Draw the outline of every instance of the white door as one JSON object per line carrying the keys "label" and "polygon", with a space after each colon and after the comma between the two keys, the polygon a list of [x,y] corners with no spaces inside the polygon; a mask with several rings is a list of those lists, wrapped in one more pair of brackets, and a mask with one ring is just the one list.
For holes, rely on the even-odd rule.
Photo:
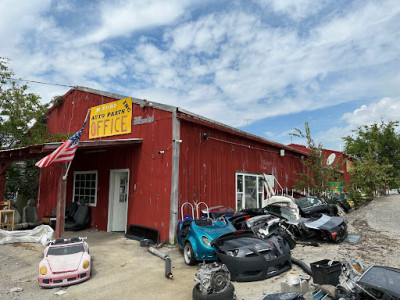
{"label": "white door", "polygon": [[129,170],[110,170],[110,187],[109,208],[108,231],[126,231],[127,213],[128,204],[129,188]]}

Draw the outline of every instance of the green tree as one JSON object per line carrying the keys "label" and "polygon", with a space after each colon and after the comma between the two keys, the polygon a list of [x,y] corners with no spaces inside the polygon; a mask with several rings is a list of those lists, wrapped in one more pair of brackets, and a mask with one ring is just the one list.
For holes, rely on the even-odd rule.
{"label": "green tree", "polygon": [[[376,176],[375,182],[380,182],[376,188],[382,188],[388,186],[395,188],[399,188],[400,172],[400,134],[395,131],[399,125],[399,121],[390,121],[386,122],[382,121],[374,124],[361,126],[354,130],[352,135],[347,136],[343,138],[345,142],[345,152],[353,157],[357,163],[355,164],[356,168],[364,168],[363,164],[368,164],[372,167],[373,161],[377,171],[369,176]],[[367,182],[369,179],[361,177],[353,179],[360,182],[364,181]],[[365,176],[364,172],[357,172],[357,169],[354,176]],[[377,179],[385,177],[384,181]],[[383,172],[386,175],[382,176]],[[369,193],[369,188],[365,188],[367,189]]]}
{"label": "green tree", "polygon": [[[380,188],[385,187],[388,182],[392,179],[390,175],[390,170],[392,169],[392,165],[388,164],[383,165],[379,163],[372,153],[366,153],[364,158],[362,161],[358,159],[353,162],[354,166],[350,171],[352,188],[354,192],[359,191],[363,192],[366,196],[370,198],[374,196],[374,192]],[[361,204],[362,202],[357,204]]]}
{"label": "green tree", "polygon": [[[46,126],[46,113],[48,106],[40,103],[40,96],[28,92],[28,86],[19,84],[19,81],[13,79],[14,74],[8,67],[9,60],[5,58],[0,58],[0,150],[8,149],[43,143],[49,135]],[[37,189],[39,169],[34,166],[35,161],[28,161],[24,162],[16,162],[10,165],[6,172],[6,197],[14,197],[18,191],[24,202],[29,198],[34,197]]]}
{"label": "green tree", "polygon": [[0,121],[0,149],[8,149],[17,147],[21,147],[37,143],[43,142],[47,136],[46,121],[46,113],[48,106],[41,104],[39,95],[27,92],[28,86],[19,84],[16,80],[12,79],[13,73],[7,66],[8,60],[4,58],[0,58]]}
{"label": "green tree", "polygon": [[326,158],[322,148],[322,144],[316,145],[311,136],[310,128],[308,122],[305,122],[305,130],[304,134],[299,128],[294,128],[295,132],[289,134],[292,136],[298,137],[306,140],[307,146],[309,150],[309,154],[303,163],[306,167],[306,173],[297,173],[298,178],[296,181],[295,188],[301,190],[306,189],[310,189],[314,195],[319,196],[323,195],[330,187],[330,182],[339,180],[338,179],[339,174],[338,169],[340,167],[336,161],[332,164],[328,166],[326,163]]}

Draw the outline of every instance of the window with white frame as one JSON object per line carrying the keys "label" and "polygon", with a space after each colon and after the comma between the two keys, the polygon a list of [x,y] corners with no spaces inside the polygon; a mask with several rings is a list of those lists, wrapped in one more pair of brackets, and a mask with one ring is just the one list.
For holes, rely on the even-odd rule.
{"label": "window with white frame", "polygon": [[75,202],[89,205],[90,206],[96,206],[97,202],[97,181],[98,175],[97,171],[75,171],[74,174],[74,180],[73,201]]}
{"label": "window with white frame", "polygon": [[262,202],[264,198],[263,185],[263,178],[261,174],[236,173],[236,210],[240,210],[246,208],[258,208],[262,207]]}

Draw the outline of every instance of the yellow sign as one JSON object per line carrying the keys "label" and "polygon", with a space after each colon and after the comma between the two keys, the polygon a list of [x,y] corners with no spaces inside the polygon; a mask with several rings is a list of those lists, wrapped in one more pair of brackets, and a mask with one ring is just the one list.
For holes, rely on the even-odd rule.
{"label": "yellow sign", "polygon": [[131,133],[132,109],[132,98],[126,98],[121,100],[97,106],[91,108],[90,121],[89,139],[97,138],[102,137],[111,136]]}

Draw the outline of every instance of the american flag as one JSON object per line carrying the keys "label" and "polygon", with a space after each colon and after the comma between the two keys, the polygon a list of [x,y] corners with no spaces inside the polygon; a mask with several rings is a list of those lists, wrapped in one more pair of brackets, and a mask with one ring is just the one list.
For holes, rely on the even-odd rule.
{"label": "american flag", "polygon": [[74,157],[80,139],[84,128],[86,123],[86,119],[81,129],[77,132],[70,138],[66,141],[58,148],[53,152],[36,163],[36,166],[41,168],[46,167],[53,163],[59,163],[72,161]]}

